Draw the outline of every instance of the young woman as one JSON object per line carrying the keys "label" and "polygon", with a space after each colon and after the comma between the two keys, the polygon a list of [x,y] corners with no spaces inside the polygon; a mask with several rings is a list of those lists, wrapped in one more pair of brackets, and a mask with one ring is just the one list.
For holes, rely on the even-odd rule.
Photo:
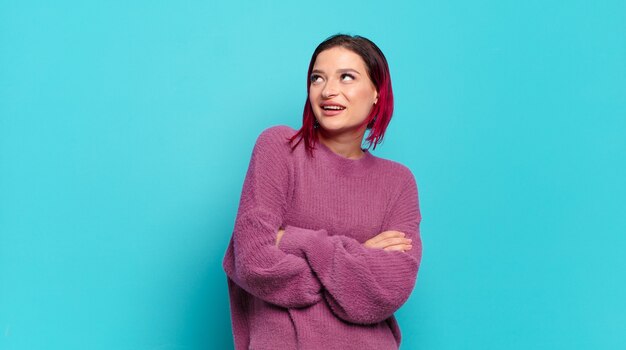
{"label": "young woman", "polygon": [[388,64],[381,50],[368,39],[359,36],[335,35],[322,42],[314,52],[309,65],[307,87],[308,95],[303,112],[303,126],[297,131],[286,126],[271,127],[262,132],[256,142],[244,184],[233,234],[223,262],[228,278],[235,349],[398,349],[402,337],[393,314],[407,299],[414,287],[422,252],[419,230],[420,216],[416,183],[410,170],[399,163],[377,157],[361,147],[365,133],[369,129],[368,144],[375,147],[382,139],[393,112],[393,98]]}

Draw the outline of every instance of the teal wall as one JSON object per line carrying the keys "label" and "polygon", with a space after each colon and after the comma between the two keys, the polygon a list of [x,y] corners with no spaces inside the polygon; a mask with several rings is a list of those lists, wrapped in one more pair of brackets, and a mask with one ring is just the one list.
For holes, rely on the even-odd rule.
{"label": "teal wall", "polygon": [[298,127],[305,95],[306,67],[314,47],[331,33],[342,32],[365,35],[378,43],[389,59],[396,96],[396,112],[385,141],[373,154],[402,162],[412,168],[419,185],[423,219],[424,255],[416,290],[397,315],[404,334],[404,349],[626,349],[626,180],[626,3],[622,1],[402,1],[384,5],[381,1],[250,2],[178,1],[0,1],[0,350],[61,349],[171,350],[232,348],[227,289],[220,263],[233,227],[241,187],[255,138],[262,129],[279,123]]}

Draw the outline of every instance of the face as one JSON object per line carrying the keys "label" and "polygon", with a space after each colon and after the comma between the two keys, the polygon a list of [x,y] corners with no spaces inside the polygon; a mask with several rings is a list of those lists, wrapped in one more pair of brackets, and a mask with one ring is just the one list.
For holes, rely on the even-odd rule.
{"label": "face", "polygon": [[359,55],[350,50],[340,47],[334,47],[321,52],[317,57],[310,78],[310,84],[309,99],[315,116],[323,130],[329,134],[340,134],[353,132],[364,133],[367,126],[359,127],[366,119],[378,98],[376,88],[368,76],[365,63]]}

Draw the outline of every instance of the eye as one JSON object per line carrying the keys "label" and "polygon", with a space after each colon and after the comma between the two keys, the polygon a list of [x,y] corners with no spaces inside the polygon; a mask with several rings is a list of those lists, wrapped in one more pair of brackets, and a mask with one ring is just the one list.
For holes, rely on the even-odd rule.
{"label": "eye", "polygon": [[322,79],[322,77],[320,75],[316,74],[312,74],[310,78],[311,83],[317,83],[321,81]]}
{"label": "eye", "polygon": [[353,75],[349,73],[343,73],[341,76],[341,80],[344,81],[350,81],[355,79],[354,75]]}

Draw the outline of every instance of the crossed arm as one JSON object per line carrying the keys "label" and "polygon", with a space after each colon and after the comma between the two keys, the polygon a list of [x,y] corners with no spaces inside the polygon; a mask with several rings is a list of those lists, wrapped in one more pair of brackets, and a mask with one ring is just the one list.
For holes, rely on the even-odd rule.
{"label": "crossed arm", "polygon": [[[412,239],[407,238],[405,233],[398,231],[388,230],[380,233],[362,244],[366,247],[373,249],[381,249],[391,251],[406,251],[412,249]],[[278,248],[280,240],[284,234],[285,230],[281,227],[277,233],[276,245]]]}
{"label": "crossed arm", "polygon": [[362,244],[348,236],[330,236],[325,229],[312,230],[289,226],[283,227],[288,180],[287,170],[277,153],[276,144],[268,135],[262,134],[257,142],[246,178],[232,239],[224,261],[224,267],[229,278],[250,293],[270,303],[287,308],[308,306],[325,300],[337,316],[349,322],[364,324],[379,322],[391,316],[406,300],[413,289],[421,256],[421,242],[419,234],[419,223],[420,219],[415,182],[412,177],[405,185],[392,210],[384,231]]}

